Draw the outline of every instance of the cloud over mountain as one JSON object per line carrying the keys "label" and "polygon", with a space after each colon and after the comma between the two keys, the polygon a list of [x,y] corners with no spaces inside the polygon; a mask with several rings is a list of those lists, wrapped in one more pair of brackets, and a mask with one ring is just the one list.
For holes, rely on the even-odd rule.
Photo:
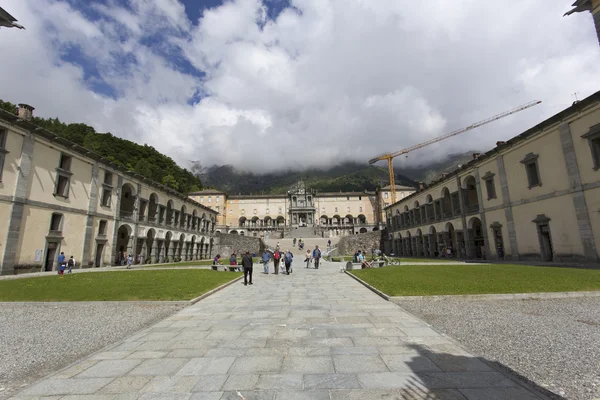
{"label": "cloud over mountain", "polygon": [[38,116],[59,116],[62,120],[86,123],[119,136],[154,146],[186,166],[190,159],[205,164],[228,164],[258,172],[313,166],[326,166],[349,160],[365,162],[378,153],[400,149],[456,129],[531,100],[543,100],[542,105],[419,152],[404,162],[415,163],[462,151],[464,146],[483,149],[517,134],[573,103],[575,91],[581,98],[600,89],[600,77],[596,71],[600,56],[591,16],[584,14],[561,18],[571,3],[565,1],[509,0],[495,4],[471,0],[416,2],[345,0],[292,0],[290,4],[275,1],[235,0],[199,11],[197,1],[182,3],[176,0],[130,0],[101,2],[41,0],[6,0],[3,5],[27,30],[0,29],[0,46],[3,50],[3,72],[0,76],[1,99],[34,104]]}

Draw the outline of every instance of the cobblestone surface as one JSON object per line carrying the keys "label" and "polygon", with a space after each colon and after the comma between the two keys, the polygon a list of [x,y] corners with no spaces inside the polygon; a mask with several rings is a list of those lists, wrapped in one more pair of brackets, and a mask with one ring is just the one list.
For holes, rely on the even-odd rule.
{"label": "cobblestone surface", "polygon": [[187,400],[210,399],[260,399],[279,400],[302,399],[361,399],[461,400],[492,399],[530,400],[545,398],[523,387],[508,375],[480,361],[445,337],[430,329],[426,323],[379,297],[345,274],[340,273],[340,263],[325,262],[319,269],[305,268],[299,263],[291,275],[260,274],[261,266],[256,267],[252,287],[237,283],[133,335],[102,352],[86,358],[59,373],[49,375],[19,392],[15,399],[30,400],[44,398],[60,399],[176,399]]}
{"label": "cobblestone surface", "polygon": [[475,301],[471,300],[436,300],[403,301],[400,305],[408,311],[423,319],[440,331],[454,338],[475,354],[499,362],[565,398],[583,400],[600,398],[600,298],[579,298],[575,299]]}
{"label": "cobblestone surface", "polygon": [[6,397],[15,390],[49,373],[56,371],[80,358],[128,336],[148,325],[168,316],[182,308],[183,304],[156,304],[124,303],[0,303],[0,398]]}

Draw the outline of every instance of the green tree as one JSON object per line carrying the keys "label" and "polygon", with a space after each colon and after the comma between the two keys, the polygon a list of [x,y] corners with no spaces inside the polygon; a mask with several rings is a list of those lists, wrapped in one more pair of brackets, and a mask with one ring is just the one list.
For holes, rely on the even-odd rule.
{"label": "green tree", "polygon": [[175,178],[171,175],[167,175],[162,178],[161,183],[166,186],[170,187],[175,190],[179,190],[179,186]]}

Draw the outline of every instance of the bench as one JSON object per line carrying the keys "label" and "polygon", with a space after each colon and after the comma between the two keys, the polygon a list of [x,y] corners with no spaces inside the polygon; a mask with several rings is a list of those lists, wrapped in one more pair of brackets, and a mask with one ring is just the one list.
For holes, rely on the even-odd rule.
{"label": "bench", "polygon": [[[346,264],[346,270],[361,269],[362,269],[362,263],[357,263],[350,261],[349,260]],[[371,264],[372,268],[380,268],[385,266],[385,261],[383,260],[378,260],[376,261],[370,261],[369,263]]]}
{"label": "bench", "polygon": [[236,270],[242,266],[238,265],[233,266],[229,265],[212,265],[211,267],[213,271],[219,271],[220,269],[220,267],[226,267],[229,272],[237,272]]}

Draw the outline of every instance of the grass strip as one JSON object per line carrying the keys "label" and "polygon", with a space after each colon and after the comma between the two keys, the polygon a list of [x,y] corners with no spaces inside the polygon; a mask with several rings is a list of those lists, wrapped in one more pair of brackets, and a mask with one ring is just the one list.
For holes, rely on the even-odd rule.
{"label": "grass strip", "polygon": [[190,300],[207,292],[240,276],[242,273],[226,272],[220,272],[209,270],[134,270],[130,271],[98,272],[71,274],[65,274],[63,280],[57,275],[51,276],[27,278],[0,281],[0,301],[131,301],[144,300],[163,301]]}
{"label": "grass strip", "polygon": [[375,269],[369,269],[350,271],[356,276],[389,296],[416,296],[439,295],[485,294],[526,293],[544,292],[587,291],[600,290],[600,270],[593,270],[553,267],[543,267],[501,264],[488,264],[484,265],[409,265],[393,266]]}

